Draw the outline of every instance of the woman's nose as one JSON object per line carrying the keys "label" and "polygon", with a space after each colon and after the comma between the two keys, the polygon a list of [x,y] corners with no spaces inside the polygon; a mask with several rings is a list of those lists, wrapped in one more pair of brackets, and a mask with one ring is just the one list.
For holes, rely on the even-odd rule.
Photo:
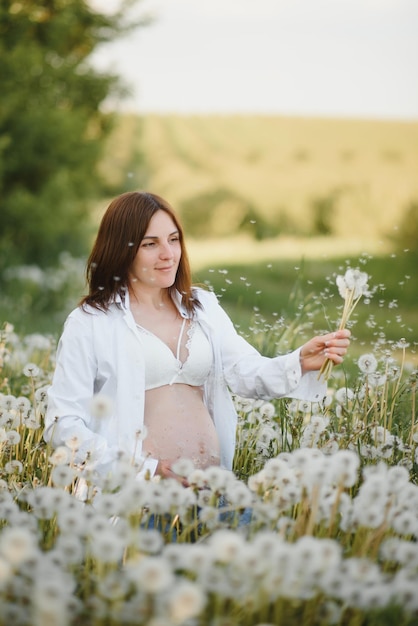
{"label": "woman's nose", "polygon": [[163,244],[160,251],[160,256],[163,258],[173,258],[173,251],[169,243],[165,243],[167,244]]}

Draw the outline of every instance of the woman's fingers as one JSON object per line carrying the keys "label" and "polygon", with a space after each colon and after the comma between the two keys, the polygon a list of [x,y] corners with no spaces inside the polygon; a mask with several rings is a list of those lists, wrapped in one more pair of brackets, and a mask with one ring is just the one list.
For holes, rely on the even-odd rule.
{"label": "woman's fingers", "polygon": [[347,352],[349,345],[350,345],[349,334],[346,333],[341,337],[342,332],[340,330],[339,333],[335,333],[333,338],[325,340],[324,355],[332,360],[337,364],[342,363],[343,359]]}
{"label": "woman's fingers", "polygon": [[329,358],[336,364],[341,364],[350,344],[349,338],[351,334],[348,329],[340,330],[321,336],[315,337],[302,346],[300,355],[301,359],[302,371],[318,370],[322,365],[325,358]]}

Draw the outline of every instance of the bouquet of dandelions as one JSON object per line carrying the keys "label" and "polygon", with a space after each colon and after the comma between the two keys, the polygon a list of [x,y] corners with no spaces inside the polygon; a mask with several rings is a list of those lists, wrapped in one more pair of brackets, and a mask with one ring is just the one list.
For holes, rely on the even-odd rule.
{"label": "bouquet of dandelions", "polygon": [[[348,268],[344,276],[338,275],[336,279],[336,283],[339,293],[344,300],[343,310],[338,330],[344,329],[354,309],[362,296],[369,295],[368,278],[368,274],[357,269]],[[327,357],[322,365],[318,375],[318,380],[322,377],[326,382],[331,374],[333,366],[333,361]]]}

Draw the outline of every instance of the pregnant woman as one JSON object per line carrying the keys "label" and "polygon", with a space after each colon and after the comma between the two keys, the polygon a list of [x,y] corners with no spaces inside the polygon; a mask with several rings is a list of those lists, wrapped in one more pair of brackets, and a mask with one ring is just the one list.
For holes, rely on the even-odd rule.
{"label": "pregnant woman", "polygon": [[[349,331],[344,330],[315,337],[293,352],[272,358],[264,357],[240,335],[212,292],[193,286],[182,227],[172,207],[158,195],[144,192],[128,192],[113,200],[104,215],[87,266],[88,293],[67,319],[58,347],[55,373],[50,388],[44,438],[55,446],[69,444],[76,449],[75,462],[87,461],[104,475],[111,470],[113,462],[123,457],[135,462],[139,475],[156,473],[165,477],[177,477],[172,470],[173,463],[180,458],[190,459],[198,469],[216,465],[231,469],[235,444],[236,414],[230,392],[243,397],[269,399],[286,396],[303,400],[322,401],[326,391],[325,384],[317,381],[317,373],[327,356],[336,364],[341,363],[349,345]],[[107,410],[99,413],[93,409],[96,398],[105,400]]]}

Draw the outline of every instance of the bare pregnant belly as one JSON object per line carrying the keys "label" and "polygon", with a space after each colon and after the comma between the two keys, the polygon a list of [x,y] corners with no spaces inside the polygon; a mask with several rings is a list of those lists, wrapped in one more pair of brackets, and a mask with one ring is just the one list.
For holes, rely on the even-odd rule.
{"label": "bare pregnant belly", "polygon": [[183,384],[173,384],[146,391],[145,396],[145,423],[147,430],[147,435],[143,443],[144,452],[161,461],[172,463],[181,458],[191,460],[197,468],[204,468],[214,465],[219,465],[220,459],[219,441],[213,422],[203,402],[201,389]]}

